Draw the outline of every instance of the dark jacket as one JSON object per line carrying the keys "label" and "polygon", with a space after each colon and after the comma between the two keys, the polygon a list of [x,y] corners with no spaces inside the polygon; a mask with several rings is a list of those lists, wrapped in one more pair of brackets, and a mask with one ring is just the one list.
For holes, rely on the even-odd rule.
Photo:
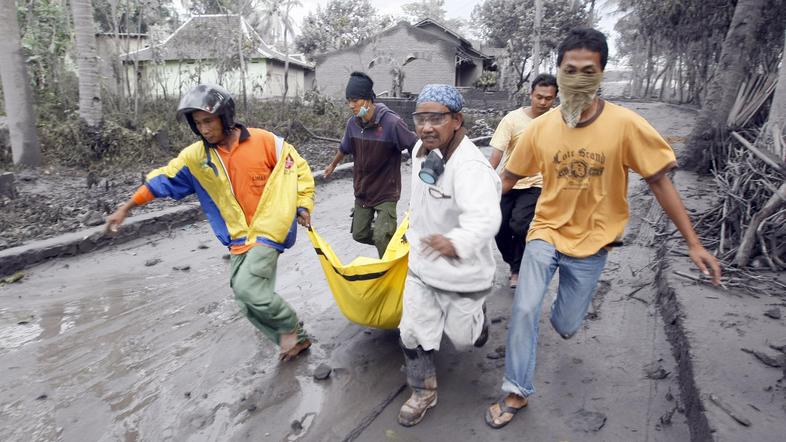
{"label": "dark jacket", "polygon": [[364,125],[360,118],[353,116],[348,120],[345,133],[340,146],[341,153],[354,155],[354,191],[356,200],[362,207],[372,207],[384,202],[398,201],[401,189],[401,180],[400,167],[402,150],[411,151],[418,139],[415,133],[409,130],[406,124],[397,114],[381,103],[376,103],[373,119]]}

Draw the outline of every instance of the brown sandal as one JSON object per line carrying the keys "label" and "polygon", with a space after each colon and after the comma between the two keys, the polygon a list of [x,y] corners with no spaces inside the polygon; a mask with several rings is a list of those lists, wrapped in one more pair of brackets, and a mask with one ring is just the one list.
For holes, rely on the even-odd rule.
{"label": "brown sandal", "polygon": [[[523,398],[525,399],[524,405],[518,408],[507,405],[505,401],[508,395],[505,395],[496,402],[500,410],[500,414],[496,417],[492,415],[492,408],[494,404],[487,409],[484,418],[486,424],[493,429],[499,429],[507,425],[515,416],[517,412],[526,407],[528,404],[527,398]],[[502,416],[506,413],[510,414],[510,418],[506,420]],[[502,423],[496,423],[494,419],[500,419]]]}

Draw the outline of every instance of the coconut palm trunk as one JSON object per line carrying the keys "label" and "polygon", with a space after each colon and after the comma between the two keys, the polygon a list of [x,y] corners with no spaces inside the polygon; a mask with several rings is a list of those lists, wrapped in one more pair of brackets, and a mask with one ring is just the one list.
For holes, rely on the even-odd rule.
{"label": "coconut palm trunk", "polygon": [[786,147],[783,136],[786,129],[786,41],[785,41],[775,90],[773,94],[773,98],[767,120],[760,133],[757,142],[758,146],[771,152],[782,162],[786,162]]}
{"label": "coconut palm trunk", "polygon": [[708,86],[706,98],[687,143],[686,167],[698,171],[708,171],[711,160],[713,147],[728,133],[726,124],[728,117],[746,73],[750,70],[746,58],[755,43],[755,34],[765,13],[764,7],[767,2],[763,0],[739,0],[736,5],[733,17],[722,46],[720,59],[715,69],[715,74]]}
{"label": "coconut palm trunk", "polygon": [[0,4],[0,28],[5,30],[3,37],[0,41],[0,77],[2,77],[2,86],[7,123],[10,137],[13,163],[24,166],[33,167],[39,166],[41,161],[40,147],[33,108],[33,96],[27,74],[27,67],[22,52],[19,28],[14,0],[2,0]]}
{"label": "coconut palm trunk", "polygon": [[93,9],[91,0],[69,0],[74,20],[74,28],[76,43],[76,49],[78,65],[79,111],[80,118],[91,128],[97,127],[103,119],[100,85],[99,64],[95,34],[96,30],[93,18]]}

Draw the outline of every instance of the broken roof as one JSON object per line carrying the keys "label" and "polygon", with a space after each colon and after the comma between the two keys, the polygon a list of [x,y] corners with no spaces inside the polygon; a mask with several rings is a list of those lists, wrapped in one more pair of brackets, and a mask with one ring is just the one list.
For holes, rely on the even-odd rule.
{"label": "broken roof", "polygon": [[287,56],[266,43],[252,27],[241,16],[234,14],[193,15],[172,34],[159,44],[125,54],[121,56],[124,61],[177,60],[206,60],[224,57],[228,51],[242,49],[244,57],[248,59],[272,59],[284,62],[289,58],[289,63],[313,70],[313,64],[306,61],[302,54],[291,54]]}

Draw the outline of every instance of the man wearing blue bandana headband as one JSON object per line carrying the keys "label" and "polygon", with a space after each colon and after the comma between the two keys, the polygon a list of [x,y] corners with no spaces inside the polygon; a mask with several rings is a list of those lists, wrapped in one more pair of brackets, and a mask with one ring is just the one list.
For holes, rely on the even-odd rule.
{"label": "man wearing blue bandana headband", "polygon": [[485,157],[466,135],[462,116],[463,98],[455,87],[448,85],[427,85],[419,95],[413,119],[420,141],[415,146],[410,207],[410,226],[406,236],[410,243],[409,270],[405,283],[402,318],[399,326],[408,382],[413,394],[401,407],[398,420],[401,425],[412,426],[421,421],[427,410],[437,404],[437,387],[434,353],[439,350],[443,334],[448,336],[457,349],[484,345],[488,337],[488,322],[484,309],[485,298],[491,291],[496,266],[493,254],[493,240],[501,221],[500,202],[501,186],[499,178]]}

